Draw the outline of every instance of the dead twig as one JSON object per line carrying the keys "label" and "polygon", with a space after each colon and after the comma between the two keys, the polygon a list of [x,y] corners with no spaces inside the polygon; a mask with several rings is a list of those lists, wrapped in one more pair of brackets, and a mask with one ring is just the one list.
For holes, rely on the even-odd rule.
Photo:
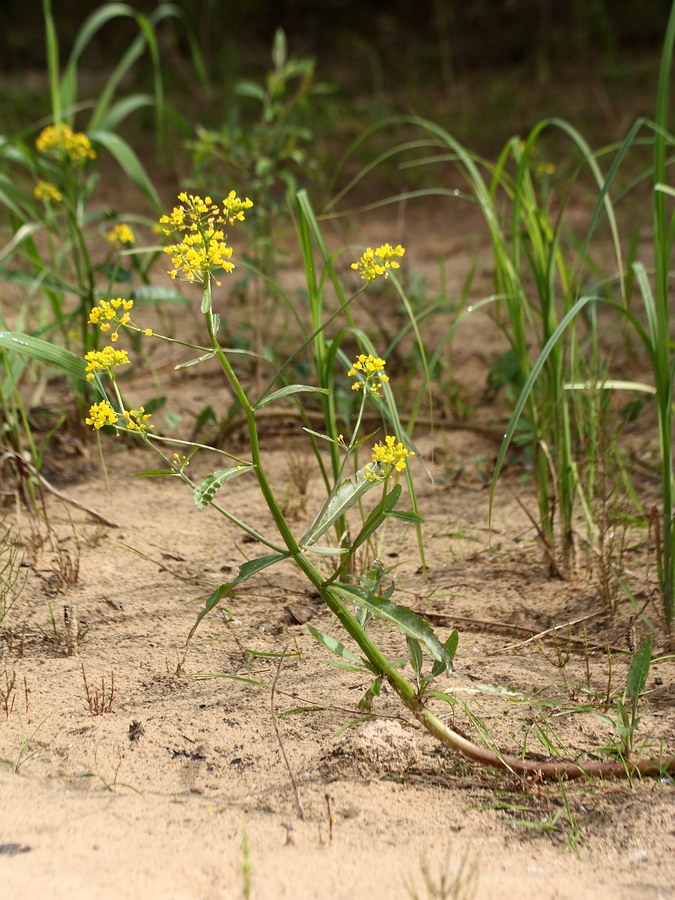
{"label": "dead twig", "polygon": [[[567,629],[593,618],[603,614],[605,610],[601,610],[568,622],[553,626],[550,628],[536,633],[526,640],[505,646],[491,652],[489,655],[497,655],[509,651],[520,649],[530,643],[538,641],[547,636],[554,634],[563,629]],[[600,650],[604,651],[608,645],[601,646],[589,644],[584,638],[575,638],[570,636],[565,639],[572,643],[577,643],[582,645],[589,649]],[[625,652],[623,648],[619,648],[609,645],[611,649],[617,652]]]}
{"label": "dead twig", "polygon": [[110,683],[110,687],[106,691],[105,679],[101,677],[101,692],[95,687],[92,693],[89,687],[83,663],[81,668],[84,686],[85,698],[89,709],[92,715],[96,716],[112,712],[112,709],[115,696],[115,689],[114,672],[111,672]]}
{"label": "dead twig", "polygon": [[[572,622],[561,624],[542,632],[530,627],[501,622],[494,620],[486,620],[469,617],[426,612],[416,608],[415,611],[421,616],[434,624],[451,625],[458,622],[527,633],[532,636],[522,642],[508,645],[493,651],[488,652],[488,655],[496,655],[513,649],[517,649],[533,641],[535,642],[553,632],[575,625],[602,612],[594,613]],[[599,645],[589,643],[587,639],[567,636],[565,641],[580,645],[591,650],[605,652],[607,644]],[[613,651],[622,652],[623,648],[609,646]]]}
{"label": "dead twig", "polygon": [[21,469],[37,479],[45,490],[65,503],[70,505],[86,513],[107,526],[113,528],[118,528],[119,526],[92,508],[70,497],[53,486],[35,467],[32,463],[21,454],[8,452],[3,454],[2,459],[11,458],[19,465]]}
{"label": "dead twig", "polygon": [[[74,605],[72,604],[65,604],[63,608],[65,631],[65,640],[66,656],[78,656],[78,621]],[[85,688],[86,686],[86,677],[85,679]]]}

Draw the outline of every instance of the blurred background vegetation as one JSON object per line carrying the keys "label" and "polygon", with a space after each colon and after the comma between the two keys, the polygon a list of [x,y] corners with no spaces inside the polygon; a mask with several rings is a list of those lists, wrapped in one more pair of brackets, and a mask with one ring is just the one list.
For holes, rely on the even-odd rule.
{"label": "blurred background vegetation", "polygon": [[[321,109],[331,132],[358,133],[365,122],[389,113],[413,113],[431,117],[485,153],[493,149],[511,133],[522,132],[544,115],[573,116],[581,130],[600,141],[618,138],[639,114],[651,115],[657,61],[670,5],[669,0],[573,0],[567,3],[537,0],[373,0],[367,4],[345,0],[239,0],[176,0],[192,27],[209,76],[209,87],[198,87],[190,63],[190,49],[185,30],[176,20],[167,20],[158,31],[169,98],[174,100],[176,127],[186,129],[198,120],[207,126],[223,121],[238,78],[260,79],[269,69],[269,53],[276,28],[285,29],[290,53],[296,57],[312,56],[316,61],[316,77],[334,87]],[[7,132],[26,124],[26,107],[32,120],[48,113],[43,22],[39,0],[6,0],[0,50],[3,84],[0,130]],[[83,61],[95,91],[96,81],[120,58],[134,33],[134,21],[120,19],[95,37]],[[54,14],[64,57],[71,46],[82,23],[98,4],[88,0],[55,3]],[[148,66],[137,66],[135,90],[144,89],[151,76]],[[149,0],[133,0],[129,6],[149,14],[158,4]]]}

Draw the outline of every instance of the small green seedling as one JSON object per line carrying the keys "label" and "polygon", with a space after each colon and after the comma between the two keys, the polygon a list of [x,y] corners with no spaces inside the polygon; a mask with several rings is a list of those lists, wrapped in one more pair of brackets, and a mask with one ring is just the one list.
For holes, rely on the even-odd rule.
{"label": "small green seedling", "polygon": [[628,760],[633,750],[637,730],[640,723],[639,704],[644,692],[651,665],[653,640],[649,635],[644,639],[635,653],[628,673],[626,687],[620,699],[616,700],[614,704],[614,716],[597,714],[601,720],[612,727],[618,739],[608,750],[622,760]]}

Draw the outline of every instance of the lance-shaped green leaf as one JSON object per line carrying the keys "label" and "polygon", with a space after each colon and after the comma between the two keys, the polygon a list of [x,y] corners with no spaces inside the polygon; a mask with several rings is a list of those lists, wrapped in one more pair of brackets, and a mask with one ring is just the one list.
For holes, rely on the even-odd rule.
{"label": "lance-shaped green leaf", "polygon": [[362,544],[369,539],[372,534],[376,531],[384,520],[386,516],[391,514],[400,497],[402,489],[401,485],[396,485],[369,514],[364,523],[361,530],[352,543],[347,557],[342,562],[342,570],[344,570],[348,561]]}
{"label": "lance-shaped green leaf", "polygon": [[394,510],[386,512],[386,516],[410,524],[423,524],[425,520],[418,514],[412,511],[401,511]]}
{"label": "lance-shaped green leaf", "polygon": [[423,665],[423,654],[419,642],[411,637],[406,637],[406,641],[409,658],[419,684],[419,678],[420,678]]}
{"label": "lance-shaped green leaf", "polygon": [[213,473],[202,480],[193,490],[193,498],[196,505],[199,509],[205,508],[211,501],[219,489],[225,482],[245,473],[252,469],[253,465],[249,464],[243,465],[242,464],[217,470]]}
{"label": "lance-shaped green leaf", "polygon": [[[380,595],[380,589],[385,572],[385,568],[382,562],[379,558],[375,558],[368,570],[361,575],[358,582],[361,589],[370,597]],[[356,616],[359,623],[364,629],[366,629],[372,614],[365,608],[356,606]],[[384,599],[389,599],[394,589],[393,580],[388,592],[382,594]]]}
{"label": "lance-shaped green leaf", "polygon": [[[459,632],[455,629],[443,644],[446,652],[453,662],[459,640]],[[432,668],[431,675],[432,680],[441,675],[446,668],[444,662],[438,662],[437,660]]]}
{"label": "lance-shaped green leaf", "polygon": [[24,287],[34,289],[38,286],[52,293],[56,293],[61,294],[74,292],[74,286],[65,281],[58,280],[57,278],[45,274],[45,269],[41,271],[38,277],[33,273],[0,267],[0,281],[11,283]]}
{"label": "lance-shaped green leaf", "polygon": [[326,659],[325,663],[331,667],[362,674],[371,674],[375,669],[368,669],[363,666],[359,666],[342,661],[338,659]]}
{"label": "lance-shaped green leaf", "polygon": [[370,597],[379,594],[381,584],[385,574],[385,568],[381,559],[375,558],[366,572],[359,577],[359,585]]}
{"label": "lance-shaped green leaf", "polygon": [[304,426],[302,430],[309,434],[332,443],[337,444],[337,440],[323,433],[315,431]]}
{"label": "lance-shaped green leaf", "polygon": [[0,250],[0,262],[2,262],[11,255],[18,246],[43,227],[39,222],[28,222],[18,228],[13,235],[12,239]]}
{"label": "lance-shaped green leaf", "polygon": [[406,637],[410,637],[424,644],[433,659],[442,664],[448,674],[452,673],[452,656],[438,638],[427,622],[407,607],[396,604],[382,598],[371,596],[358,586],[342,583],[332,583],[329,589],[334,590],[355,603],[371,612],[373,616],[390,622]]}
{"label": "lance-shaped green leaf", "polygon": [[123,121],[136,110],[140,108],[151,106],[154,102],[152,96],[144,94],[134,94],[134,95],[124,98],[114,103],[100,119],[97,126],[106,131],[115,132]]}
{"label": "lance-shaped green leaf", "polygon": [[[318,432],[304,426],[302,430],[311,435],[327,441],[334,444],[343,445],[342,442],[324,433]],[[377,432],[379,429],[371,433],[362,437],[350,445],[350,449],[352,452],[364,443],[370,440]]]}
{"label": "lance-shaped green leaf", "polygon": [[17,332],[0,331],[0,348],[14,351],[24,356],[58,368],[72,376],[85,379],[85,363],[82,358],[65,349],[33,336]]}
{"label": "lance-shaped green leaf", "polygon": [[641,643],[633,658],[629,671],[627,679],[627,693],[635,705],[644,689],[650,669],[653,643],[651,636],[647,636]]}
{"label": "lance-shaped green leaf", "polygon": [[364,474],[364,469],[360,469],[357,473],[355,482],[350,480],[342,482],[329,498],[314,522],[300,542],[300,546],[304,548],[313,543],[331,527],[337,519],[343,515],[371,488],[377,483],[367,479]]}
{"label": "lance-shaped green leaf", "polygon": [[248,561],[240,566],[239,573],[233,581],[219,585],[206,599],[204,607],[199,614],[187,638],[187,643],[189,643],[204,617],[214,609],[224,597],[228,596],[235,588],[260,571],[288,557],[289,553],[275,553]]}
{"label": "lance-shaped green leaf", "polygon": [[211,350],[200,356],[179,364],[174,367],[176,371],[180,371],[208,360],[214,357],[216,352],[215,350]]}
{"label": "lance-shaped green leaf", "polygon": [[435,690],[427,690],[427,696],[436,697],[434,698],[440,699],[447,703],[453,707],[457,706],[457,700],[447,693]]}
{"label": "lance-shaped green leaf", "polygon": [[263,397],[253,405],[253,409],[259,409],[277,400],[290,395],[298,393],[315,393],[328,394],[331,392],[327,389],[299,384],[292,384],[286,386]]}
{"label": "lance-shaped green leaf", "polygon": [[360,671],[364,671],[366,668],[371,669],[370,665],[361,660],[344,645],[339,641],[331,636],[309,625],[307,625],[308,630],[318,643],[322,645],[324,648]]}

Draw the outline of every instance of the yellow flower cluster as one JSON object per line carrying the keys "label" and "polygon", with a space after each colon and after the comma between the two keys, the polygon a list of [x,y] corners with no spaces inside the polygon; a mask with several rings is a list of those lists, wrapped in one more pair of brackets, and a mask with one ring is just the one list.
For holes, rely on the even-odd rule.
{"label": "yellow flower cluster", "polygon": [[63,198],[61,193],[55,184],[39,179],[34,189],[34,196],[37,200],[41,200],[47,203],[60,203]]}
{"label": "yellow flower cluster", "polygon": [[[98,325],[101,332],[108,332],[112,325],[119,326],[131,325],[137,328],[131,320],[130,312],[135,302],[121,298],[117,298],[109,301],[101,300],[99,305],[91,309],[88,322],[94,325]],[[110,337],[114,343],[118,340],[119,335],[116,326]],[[150,328],[142,330],[143,335],[152,336],[153,332]]]}
{"label": "yellow flower cluster", "polygon": [[232,225],[237,221],[245,221],[245,210],[250,208],[254,205],[248,197],[243,200],[237,196],[235,191],[231,190],[227,198],[223,199],[223,213],[229,224]]}
{"label": "yellow flower cluster", "polygon": [[537,177],[549,176],[555,174],[557,167],[553,162],[548,162],[544,161],[542,162],[538,162],[535,167],[535,173]]}
{"label": "yellow flower cluster", "polygon": [[392,470],[400,473],[406,469],[406,459],[416,454],[406,447],[392,435],[387,435],[382,443],[376,443],[372,450],[372,462],[377,464],[378,468],[368,465],[364,468],[364,475],[368,481],[379,481],[391,474]]}
{"label": "yellow flower cluster", "polygon": [[129,245],[136,242],[136,238],[134,232],[127,224],[119,223],[114,226],[110,232],[106,236],[107,240],[112,244],[125,245]]}
{"label": "yellow flower cluster", "polygon": [[232,248],[225,243],[223,231],[209,226],[204,231],[185,235],[181,242],[166,247],[164,252],[172,254],[172,264],[174,268],[167,273],[175,280],[181,274],[187,281],[202,283],[210,277],[210,273],[216,269],[222,269],[227,272],[231,272],[235,265],[229,260],[232,255]]}
{"label": "yellow flower cluster", "polygon": [[122,365],[131,363],[125,350],[118,350],[110,346],[108,346],[99,351],[89,351],[84,358],[87,363],[85,371],[87,372],[87,380],[93,380],[95,371],[107,371],[110,375],[114,369]]}
{"label": "yellow flower cluster", "polygon": [[[89,412],[89,417],[85,418],[85,423],[98,430],[107,425],[115,425],[120,421],[120,417],[111,406],[108,400],[104,400],[91,406]],[[143,406],[137,410],[122,410],[121,414],[123,422],[128,430],[144,432],[155,426],[146,424],[152,414],[146,414]]]}
{"label": "yellow flower cluster", "polygon": [[113,425],[118,421],[118,417],[108,401],[104,400],[99,403],[95,404],[90,407],[89,416],[85,419],[85,423],[93,427],[97,430],[101,429],[105,425],[109,424]]}
{"label": "yellow flower cluster", "polygon": [[173,469],[180,472],[189,465],[189,458],[184,455],[179,455],[176,451],[172,455],[171,464]]}
{"label": "yellow flower cluster", "polygon": [[67,158],[75,164],[84,164],[90,160],[96,158],[96,154],[88,137],[83,133],[73,131],[65,122],[45,127],[36,140],[36,147],[39,152],[60,158]]}
{"label": "yellow flower cluster", "polygon": [[232,190],[220,208],[209,196],[190,195],[184,192],[177,196],[182,206],[172,208],[172,213],[161,216],[159,223],[165,235],[171,235],[177,232],[185,233],[181,240],[165,248],[165,252],[172,255],[173,268],[168,274],[174,279],[180,276],[191,282],[203,283],[209,279],[212,271],[220,269],[231,272],[234,266],[230,260],[233,249],[226,244],[224,232],[218,226],[245,220],[245,211],[254,205],[247,197],[243,200]]}
{"label": "yellow flower cluster", "polygon": [[352,390],[358,391],[362,389],[374,395],[378,395],[383,383],[389,382],[389,377],[385,374],[383,370],[386,365],[386,360],[370,355],[360,354],[354,362],[351,369],[347,373],[349,377],[355,377],[356,381],[352,385]]}
{"label": "yellow flower cluster", "polygon": [[363,280],[370,282],[382,275],[387,278],[389,269],[397,269],[401,265],[396,261],[396,257],[402,257],[406,251],[400,244],[393,248],[388,242],[376,249],[368,248],[358,261],[351,264],[351,268],[358,271]]}
{"label": "yellow flower cluster", "polygon": [[138,410],[133,409],[129,410],[123,410],[122,415],[128,430],[144,432],[150,428],[154,428],[153,424],[148,426],[147,421],[152,415],[145,413],[145,409],[141,406]]}

